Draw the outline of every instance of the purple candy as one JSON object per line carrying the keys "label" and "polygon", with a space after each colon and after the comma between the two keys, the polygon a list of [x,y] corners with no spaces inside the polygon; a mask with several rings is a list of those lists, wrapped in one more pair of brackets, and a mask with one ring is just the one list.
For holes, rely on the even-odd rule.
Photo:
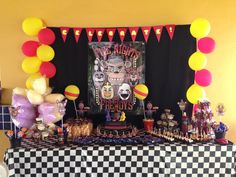
{"label": "purple candy", "polygon": [[50,123],[54,123],[58,121],[58,120],[64,116],[65,112],[65,110],[66,102],[61,102],[59,103],[42,103],[38,108],[39,116],[43,118],[43,119],[46,124]]}
{"label": "purple candy", "polygon": [[33,105],[29,102],[27,98],[21,95],[15,94],[12,97],[12,104],[11,111],[12,111],[11,115],[13,119],[13,122],[17,127],[22,128],[20,127],[30,128],[33,124],[35,121],[36,114],[35,113],[35,109]]}
{"label": "purple candy", "polygon": [[19,118],[17,117],[12,119],[14,124],[18,127],[21,128],[22,127],[27,128],[31,128],[35,121],[35,119],[29,120],[23,118]]}
{"label": "purple candy", "polygon": [[23,95],[14,94],[12,97],[12,106],[15,107],[19,107],[17,106],[32,108],[33,106],[26,97],[22,96]]}

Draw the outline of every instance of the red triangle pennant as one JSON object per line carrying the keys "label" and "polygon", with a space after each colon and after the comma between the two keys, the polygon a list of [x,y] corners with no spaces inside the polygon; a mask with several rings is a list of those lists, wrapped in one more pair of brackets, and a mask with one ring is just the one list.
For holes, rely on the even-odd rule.
{"label": "red triangle pennant", "polygon": [[133,42],[136,40],[137,35],[139,27],[129,27],[130,34]]}
{"label": "red triangle pennant", "polygon": [[82,31],[82,28],[73,28],[75,38],[77,43],[78,43],[78,41]]}
{"label": "red triangle pennant", "polygon": [[67,35],[69,31],[69,27],[60,27],[61,34],[64,42],[66,41]]}
{"label": "red triangle pennant", "polygon": [[171,40],[172,40],[174,33],[175,29],[175,25],[168,25],[164,26],[166,27],[168,33]]}
{"label": "red triangle pennant", "polygon": [[120,37],[121,42],[123,42],[126,34],[127,28],[118,28],[118,32]]}
{"label": "red triangle pennant", "polygon": [[162,32],[163,26],[161,25],[157,26],[154,26],[153,28],[156,35],[156,37],[159,43],[160,41],[160,40]]}
{"label": "red triangle pennant", "polygon": [[114,28],[109,28],[107,29],[106,30],[107,34],[110,42],[112,42],[116,29]]}
{"label": "red triangle pennant", "polygon": [[103,28],[98,28],[96,29],[96,33],[98,41],[99,42],[100,42],[104,34],[105,29]]}
{"label": "red triangle pennant", "polygon": [[86,28],[87,37],[89,42],[93,41],[92,40],[93,35],[95,30],[93,29],[95,28]]}
{"label": "red triangle pennant", "polygon": [[152,28],[148,26],[146,27],[141,27],[142,31],[144,37],[146,42],[148,41],[149,36],[151,29]]}

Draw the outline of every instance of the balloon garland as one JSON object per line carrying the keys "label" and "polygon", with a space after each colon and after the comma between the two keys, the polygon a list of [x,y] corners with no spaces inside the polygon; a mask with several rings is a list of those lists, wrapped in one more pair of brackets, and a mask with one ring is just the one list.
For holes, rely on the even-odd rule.
{"label": "balloon garland", "polygon": [[65,113],[65,109],[66,101],[63,101],[64,97],[62,94],[51,94],[51,89],[48,85],[47,78],[52,78],[56,73],[56,68],[54,64],[50,62],[54,57],[55,55],[54,49],[50,46],[55,40],[55,36],[54,32],[50,29],[45,27],[42,20],[36,17],[29,17],[23,20],[22,29],[26,35],[33,36],[38,36],[38,41],[30,40],[24,42],[21,48],[22,52],[26,57],[22,62],[21,66],[23,71],[29,75],[26,81],[26,89],[20,88],[16,88],[13,90],[12,103],[10,110],[12,120],[15,125],[15,137],[16,135],[16,127],[21,128],[30,128],[35,122],[37,116],[41,117],[46,124],[54,123],[62,119]]}
{"label": "balloon garland", "polygon": [[208,54],[214,51],[215,47],[215,42],[213,38],[207,36],[210,32],[211,28],[210,23],[205,19],[201,18],[197,18],[191,23],[190,30],[191,35],[197,39],[197,43],[198,51],[197,51],[190,56],[188,63],[190,68],[195,71],[195,83],[189,87],[186,93],[187,98],[190,103],[195,104],[200,100],[205,99],[206,97],[205,91],[203,87],[206,87],[210,85],[212,81],[212,75],[210,71],[206,69],[205,69],[207,62],[207,58],[205,54]]}
{"label": "balloon garland", "polygon": [[34,40],[25,41],[22,46],[22,52],[27,58],[24,59],[22,63],[22,68],[25,73],[30,74],[31,74],[27,80],[26,82],[26,86],[27,88],[31,88],[32,83],[32,78],[36,77],[35,76],[35,73],[39,73],[42,77],[51,78],[56,74],[56,68],[53,63],[49,62],[54,58],[55,54],[55,53],[52,47],[48,45],[53,44],[55,40],[55,36],[54,32],[50,29],[45,27],[43,22],[40,18],[34,17],[29,17],[25,19],[24,20],[22,24],[22,29],[26,35],[33,36],[37,36],[39,41],[32,41]]}

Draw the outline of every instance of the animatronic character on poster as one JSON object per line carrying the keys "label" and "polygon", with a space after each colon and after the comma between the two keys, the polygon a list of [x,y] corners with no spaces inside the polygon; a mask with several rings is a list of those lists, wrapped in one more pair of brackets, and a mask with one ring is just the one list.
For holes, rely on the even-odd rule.
{"label": "animatronic character on poster", "polygon": [[[98,105],[100,111],[107,109],[113,110],[115,105],[118,104],[120,110],[132,110],[135,102],[135,98],[133,96],[132,89],[136,84],[144,82],[144,44],[140,42],[133,42],[118,44],[120,43],[99,42],[101,43],[90,43],[89,46],[92,52],[89,58],[89,73],[91,73],[91,77],[89,74],[88,81],[89,85],[88,86],[90,96],[89,99],[89,104],[92,105],[92,110],[98,110]],[[95,100],[96,104],[93,104]]]}
{"label": "animatronic character on poster", "polygon": [[[94,72],[96,73],[93,79],[97,81],[98,80],[100,80],[99,84],[94,82],[96,87],[100,88],[100,84],[101,84],[104,77],[103,75],[104,74],[107,82],[103,84],[101,88],[101,92],[100,94],[103,99],[109,100],[114,98],[115,99],[127,100],[129,99],[131,94],[132,94],[132,90],[129,84],[129,80],[132,73],[129,73],[130,70],[132,65],[131,61],[127,60],[123,60],[121,56],[116,56],[112,55],[114,56],[108,56],[108,60],[104,61],[102,61],[100,67],[103,68],[103,73],[97,73],[98,71]],[[142,78],[139,76],[137,76],[137,78]],[[131,70],[134,71],[134,68]],[[138,82],[138,81],[139,80],[135,81]]]}
{"label": "animatronic character on poster", "polygon": [[102,87],[101,92],[101,97],[104,99],[109,100],[113,98],[114,96],[114,90],[110,83],[108,82]]}
{"label": "animatronic character on poster", "polygon": [[119,87],[118,92],[118,94],[121,100],[128,100],[129,99],[132,92],[130,85],[126,84],[128,83],[124,83]]}

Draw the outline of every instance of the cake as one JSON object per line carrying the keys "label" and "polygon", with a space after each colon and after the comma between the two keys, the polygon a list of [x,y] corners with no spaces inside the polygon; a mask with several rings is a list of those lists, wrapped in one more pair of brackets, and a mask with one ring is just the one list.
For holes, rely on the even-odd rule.
{"label": "cake", "polygon": [[123,122],[125,123],[115,122],[113,123],[106,123],[103,125],[99,125],[96,130],[96,135],[100,137],[107,138],[125,138],[137,136],[138,132],[137,128],[131,125],[125,124],[127,123]]}
{"label": "cake", "polygon": [[103,125],[99,125],[96,130],[96,135],[105,138],[124,138],[136,136],[138,133],[138,132],[137,128],[132,126],[132,125],[126,123],[126,117],[124,112],[121,112],[120,116],[118,118],[117,114],[112,114],[115,115],[115,118],[113,117],[111,119],[109,111],[107,111],[106,120],[106,121]]}

